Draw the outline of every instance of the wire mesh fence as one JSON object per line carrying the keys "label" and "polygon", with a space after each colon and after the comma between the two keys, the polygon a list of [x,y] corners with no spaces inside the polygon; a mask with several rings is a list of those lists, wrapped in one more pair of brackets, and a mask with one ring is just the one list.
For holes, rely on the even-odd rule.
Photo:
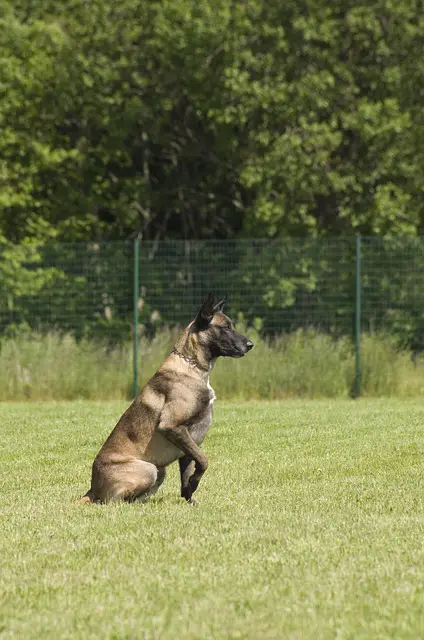
{"label": "wire mesh fence", "polygon": [[[275,335],[310,327],[334,336],[355,336],[355,320],[361,307],[360,325],[363,332],[388,332],[396,342],[416,352],[424,349],[424,238],[362,238],[360,242],[361,270],[357,274],[358,240],[354,236],[319,239],[282,238],[275,240],[184,241],[139,242],[137,255],[132,242],[0,246],[0,337],[21,330],[72,332],[77,338],[90,337],[116,342],[130,339],[133,334],[133,310],[138,309],[139,329],[152,335],[160,326],[185,325],[192,319],[199,305],[209,291],[228,296],[228,313],[236,320],[257,328],[265,335]],[[134,274],[138,271],[138,284],[134,290]]]}
{"label": "wire mesh fence", "polygon": [[61,332],[73,332],[78,339],[84,336],[118,338],[128,336],[131,324],[133,263],[132,258],[132,247],[130,243],[110,243],[102,244],[63,243],[44,246],[36,245],[0,248],[0,331],[9,335],[18,329],[29,329],[42,332],[53,330]]}
{"label": "wire mesh fence", "polygon": [[159,323],[174,324],[187,323],[196,308],[209,291],[228,295],[228,313],[260,328],[266,335],[296,330],[300,327],[311,327],[335,333],[352,332],[355,309],[355,238],[319,240],[287,239],[275,240],[252,240],[144,243],[140,246],[140,280],[144,322],[149,326]]}
{"label": "wire mesh fence", "polygon": [[361,239],[362,262],[363,266],[361,277],[362,330],[368,332],[384,331],[392,335],[398,343],[416,352],[424,349],[424,238],[392,238],[388,239],[372,238]]}

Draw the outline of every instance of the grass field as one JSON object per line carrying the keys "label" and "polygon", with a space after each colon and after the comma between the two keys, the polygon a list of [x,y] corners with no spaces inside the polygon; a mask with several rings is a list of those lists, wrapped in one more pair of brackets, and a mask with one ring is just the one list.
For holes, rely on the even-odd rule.
{"label": "grass field", "polygon": [[214,426],[204,445],[211,463],[197,494],[200,505],[193,509],[179,498],[177,468],[172,468],[160,493],[146,504],[79,505],[72,502],[88,488],[91,461],[126,403],[0,404],[1,535],[0,540],[0,638],[68,638],[217,639],[424,638],[424,405],[415,401],[367,400],[357,402],[345,400],[239,404],[217,403]]}

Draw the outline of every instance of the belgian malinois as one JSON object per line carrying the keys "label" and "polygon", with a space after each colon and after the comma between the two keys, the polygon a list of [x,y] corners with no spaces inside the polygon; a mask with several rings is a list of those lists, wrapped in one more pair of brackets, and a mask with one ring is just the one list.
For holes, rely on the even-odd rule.
{"label": "belgian malinois", "polygon": [[225,299],[214,305],[214,296],[210,293],[195,318],[182,333],[172,351],[157,372],[143,388],[119,421],[103,445],[93,463],[91,488],[80,501],[87,502],[107,502],[113,500],[131,501],[153,495],[165,479],[165,467],[179,459],[181,478],[181,496],[194,505],[193,495],[208,465],[208,459],[200,447],[212,422],[212,406],[216,396],[209,382],[210,373],[218,356],[242,357],[253,347],[253,343],[246,337],[237,332],[230,318],[223,313]]}

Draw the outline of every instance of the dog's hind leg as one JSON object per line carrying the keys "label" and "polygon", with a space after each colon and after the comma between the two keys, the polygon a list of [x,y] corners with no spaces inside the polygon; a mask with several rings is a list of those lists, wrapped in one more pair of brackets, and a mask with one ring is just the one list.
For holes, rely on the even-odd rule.
{"label": "dog's hind leg", "polygon": [[146,499],[155,495],[165,479],[166,471],[165,467],[157,468],[157,477],[156,481],[152,487],[148,491],[148,492],[140,496],[141,501],[145,501]]}
{"label": "dog's hind leg", "polygon": [[111,462],[103,467],[103,476],[101,486],[97,488],[98,501],[105,502],[121,500],[132,501],[148,493],[157,481],[158,471],[156,466],[148,462],[138,459],[132,459],[120,462]]}

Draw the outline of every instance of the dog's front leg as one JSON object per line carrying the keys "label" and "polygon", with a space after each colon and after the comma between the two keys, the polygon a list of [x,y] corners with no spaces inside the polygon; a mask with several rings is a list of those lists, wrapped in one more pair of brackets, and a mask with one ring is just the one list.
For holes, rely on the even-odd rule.
{"label": "dog's front leg", "polygon": [[195,500],[192,497],[193,491],[190,485],[190,478],[194,475],[195,471],[195,460],[190,456],[186,455],[179,459],[180,474],[181,482],[181,496],[186,499],[190,504],[196,504]]}
{"label": "dog's front leg", "polygon": [[[167,439],[178,447],[185,455],[181,460],[187,459],[186,466],[184,469],[184,485],[183,482],[183,473],[181,470],[182,478],[182,495],[188,502],[192,502],[192,495],[197,488],[201,478],[208,466],[208,459],[202,450],[195,442],[184,425],[181,425],[169,427],[162,423],[159,426],[159,430]],[[181,462],[180,463],[180,470],[182,469]]]}

